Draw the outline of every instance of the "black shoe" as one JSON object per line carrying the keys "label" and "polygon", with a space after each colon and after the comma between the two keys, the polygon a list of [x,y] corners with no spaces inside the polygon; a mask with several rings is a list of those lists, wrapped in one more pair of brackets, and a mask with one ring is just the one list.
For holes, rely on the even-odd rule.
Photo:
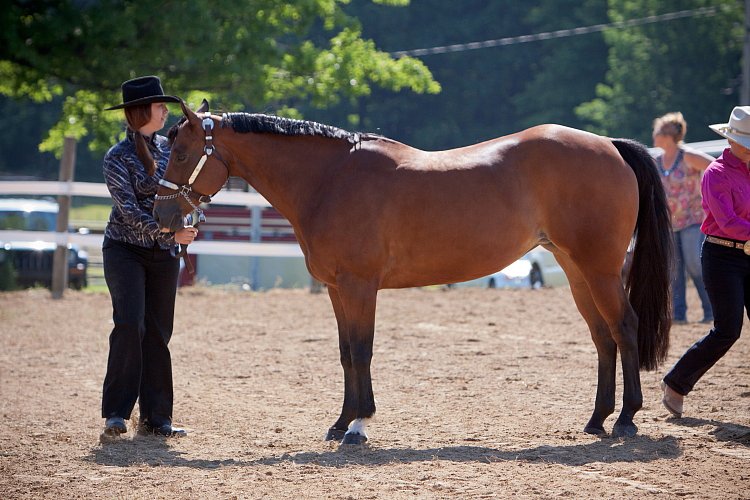
{"label": "black shoe", "polygon": [[110,441],[119,438],[121,434],[127,433],[127,427],[123,418],[119,417],[111,417],[105,420],[105,427],[103,431],[100,436],[100,441]]}
{"label": "black shoe", "polygon": [[181,428],[174,427],[169,423],[158,426],[153,426],[145,422],[141,422],[138,427],[138,434],[143,435],[155,435],[165,437],[183,437],[187,436],[187,432]]}

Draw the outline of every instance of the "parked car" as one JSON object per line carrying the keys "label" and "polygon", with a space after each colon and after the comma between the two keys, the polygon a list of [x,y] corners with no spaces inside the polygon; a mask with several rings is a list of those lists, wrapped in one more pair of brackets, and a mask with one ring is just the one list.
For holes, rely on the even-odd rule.
{"label": "parked car", "polygon": [[[8,261],[12,264],[16,285],[24,287],[39,285],[51,287],[52,279],[53,259],[56,247],[56,243],[40,241],[3,241],[0,236],[0,265]],[[44,200],[13,198],[15,199],[0,199],[0,230],[43,231],[55,232],[58,207],[56,202]],[[68,285],[76,290],[87,286],[88,253],[74,245],[68,244]]]}
{"label": "parked car", "polygon": [[[714,140],[686,143],[685,146],[705,153],[717,158],[723,153],[724,149],[728,147],[727,139],[717,139],[719,140]],[[654,156],[663,151],[660,148],[654,147],[649,147],[649,151],[653,157]]]}
{"label": "parked car", "polygon": [[497,288],[539,288],[545,286],[562,286],[568,284],[567,278],[551,252],[541,247],[536,247],[521,258],[505,268],[495,273],[477,279],[453,284],[449,287],[474,287]]}

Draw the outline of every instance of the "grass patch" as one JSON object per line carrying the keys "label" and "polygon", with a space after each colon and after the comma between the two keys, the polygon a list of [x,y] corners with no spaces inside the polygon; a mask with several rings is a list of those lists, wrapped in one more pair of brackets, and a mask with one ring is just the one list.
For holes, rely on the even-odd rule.
{"label": "grass patch", "polygon": [[97,284],[95,285],[89,285],[82,290],[85,293],[94,293],[92,294],[101,293],[110,293],[106,284]]}
{"label": "grass patch", "polygon": [[111,211],[111,205],[91,204],[79,207],[72,207],[70,210],[70,215],[73,219],[96,220],[107,221]]}

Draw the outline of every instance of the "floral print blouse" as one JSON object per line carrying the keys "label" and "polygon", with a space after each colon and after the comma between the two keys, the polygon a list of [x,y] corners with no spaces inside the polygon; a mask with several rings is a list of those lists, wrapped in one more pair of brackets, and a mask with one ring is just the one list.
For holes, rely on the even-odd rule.
{"label": "floral print blouse", "polygon": [[673,164],[667,168],[663,163],[663,153],[659,154],[656,159],[660,175],[667,197],[672,216],[673,231],[679,231],[696,224],[701,224],[704,218],[704,211],[702,206],[701,189],[701,179],[702,173],[690,169],[684,159],[684,151],[680,148]]}

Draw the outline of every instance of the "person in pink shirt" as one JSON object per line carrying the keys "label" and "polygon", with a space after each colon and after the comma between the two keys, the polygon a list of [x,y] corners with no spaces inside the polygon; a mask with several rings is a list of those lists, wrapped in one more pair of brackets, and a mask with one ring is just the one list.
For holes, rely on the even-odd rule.
{"label": "person in pink shirt", "polygon": [[706,169],[701,182],[702,205],[706,215],[700,229],[706,236],[701,255],[703,278],[714,311],[714,324],[709,333],[688,349],[666,375],[662,381],[663,397],[662,402],[672,415],[678,418],[682,416],[684,398],[701,378],[730,348],[739,339],[745,314],[750,315],[750,105],[733,108],[728,124],[711,124],[710,128],[727,139],[729,147]]}
{"label": "person in pink shirt", "polygon": [[702,322],[710,324],[713,320],[712,307],[706,291],[702,275],[700,254],[704,238],[700,226],[704,218],[700,187],[702,174],[714,159],[708,154],[686,147],[683,142],[687,129],[687,124],[681,112],[672,112],[655,119],[653,125],[653,143],[662,150],[655,157],[672,216],[674,252],[674,266],[671,283],[673,308],[673,324],[687,324],[686,275],[692,279],[701,301],[703,311]]}

